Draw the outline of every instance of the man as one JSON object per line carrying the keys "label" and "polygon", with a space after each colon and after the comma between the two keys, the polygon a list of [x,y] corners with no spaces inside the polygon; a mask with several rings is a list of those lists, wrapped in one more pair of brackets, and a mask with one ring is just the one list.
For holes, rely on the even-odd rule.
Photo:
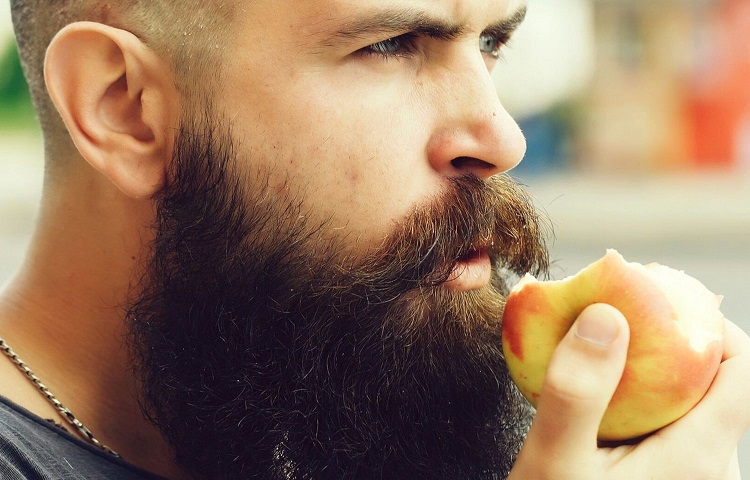
{"label": "man", "polygon": [[[525,149],[522,134],[497,99],[489,73],[527,9],[523,0],[179,0],[108,2],[100,0],[11,0],[21,56],[44,131],[47,167],[39,222],[24,265],[0,299],[0,330],[9,362],[1,362],[0,469],[7,478],[154,478],[154,474],[169,478],[386,479],[446,478],[667,479],[739,479],[735,448],[750,419],[748,337],[728,323],[725,360],[710,393],[689,415],[638,445],[598,448],[596,428],[621,374],[628,342],[628,326],[620,313],[605,304],[588,307],[556,352],[533,425],[528,431],[529,412],[511,384],[499,348],[499,319],[510,274],[545,270],[547,260],[538,219],[522,192],[501,174],[519,162]],[[39,418],[60,419],[60,408],[73,425],[48,426]]]}

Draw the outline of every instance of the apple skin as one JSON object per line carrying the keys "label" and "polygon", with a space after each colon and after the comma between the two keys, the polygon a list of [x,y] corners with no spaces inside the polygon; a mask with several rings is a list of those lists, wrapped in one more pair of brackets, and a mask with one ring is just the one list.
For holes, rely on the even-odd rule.
{"label": "apple skin", "polygon": [[538,281],[528,274],[510,293],[503,314],[503,350],[511,376],[523,395],[535,406],[540,395],[546,370],[554,350],[584,308],[595,303],[607,303],[621,311],[630,325],[630,341],[624,373],[600,425],[599,440],[619,441],[637,438],[651,433],[683,416],[702,399],[717,373],[723,354],[724,318],[719,309],[721,298],[708,291],[701,283],[683,273],[658,264],[644,265],[626,262],[615,250],[608,250],[604,257],[572,276],[560,281]]}

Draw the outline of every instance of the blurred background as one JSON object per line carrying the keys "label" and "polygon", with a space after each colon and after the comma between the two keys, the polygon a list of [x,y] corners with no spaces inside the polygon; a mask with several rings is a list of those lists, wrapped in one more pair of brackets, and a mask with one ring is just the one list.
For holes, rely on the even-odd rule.
{"label": "blurred background", "polygon": [[[529,0],[529,14],[494,73],[500,97],[519,122],[529,142],[526,158],[511,174],[527,187],[555,230],[551,246],[554,278],[564,278],[601,256],[607,248],[616,248],[631,261],[664,263],[697,277],[714,292],[724,295],[723,313],[750,332],[750,162],[750,0]],[[17,58],[10,23],[8,1],[0,0],[0,247],[0,284],[7,280],[20,262],[33,225],[41,186],[43,148]],[[750,441],[743,442],[740,455],[744,473],[750,474]]]}

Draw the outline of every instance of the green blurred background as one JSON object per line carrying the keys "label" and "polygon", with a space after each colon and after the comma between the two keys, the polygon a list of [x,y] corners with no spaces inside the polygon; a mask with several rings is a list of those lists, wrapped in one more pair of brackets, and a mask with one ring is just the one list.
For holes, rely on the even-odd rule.
{"label": "green blurred background", "polygon": [[29,96],[28,89],[19,61],[16,45],[7,37],[0,41],[0,128],[6,132],[32,129],[36,127],[35,119]]}

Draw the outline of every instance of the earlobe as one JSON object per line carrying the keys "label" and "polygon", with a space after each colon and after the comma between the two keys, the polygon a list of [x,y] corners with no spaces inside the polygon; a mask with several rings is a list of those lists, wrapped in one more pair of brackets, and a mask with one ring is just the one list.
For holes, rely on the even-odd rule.
{"label": "earlobe", "polygon": [[58,33],[48,47],[45,63],[45,79],[49,93],[81,155],[97,170],[102,173],[125,194],[135,198],[151,197],[163,187],[173,141],[171,134],[177,118],[177,94],[168,65],[131,33],[101,24],[89,22],[78,22],[67,26]]}

